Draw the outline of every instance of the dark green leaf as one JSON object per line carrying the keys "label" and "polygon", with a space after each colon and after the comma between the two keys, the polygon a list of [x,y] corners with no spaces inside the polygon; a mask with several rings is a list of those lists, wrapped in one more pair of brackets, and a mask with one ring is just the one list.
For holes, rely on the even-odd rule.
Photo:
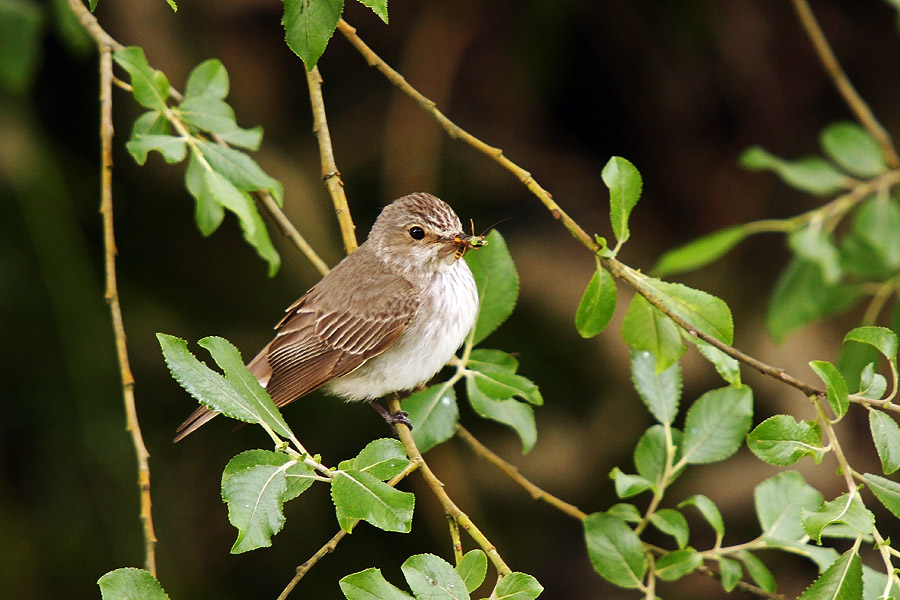
{"label": "dark green leaf", "polygon": [[519,278],[505,241],[497,230],[492,230],[487,237],[488,245],[466,253],[465,258],[475,278],[481,300],[478,319],[475,329],[474,341],[476,345],[501,325],[512,312],[518,296]]}
{"label": "dark green leaf", "polygon": [[313,2],[309,0],[284,0],[284,11],[282,23],[285,29],[285,40],[290,49],[299,56],[306,66],[307,71],[311,71],[323,53],[336,28],[344,8],[343,0],[320,0]]}
{"label": "dark green leaf", "polygon": [[603,180],[610,192],[610,218],[613,231],[620,245],[626,241],[630,236],[628,221],[632,210],[640,198],[642,187],[642,179],[640,174],[633,164],[621,157],[612,157],[603,168],[601,175]]}
{"label": "dark green leaf", "polygon": [[413,394],[401,402],[401,408],[408,413],[408,417],[413,425],[412,434],[419,449],[422,453],[454,436],[459,418],[459,412],[454,388],[446,383],[440,383]]}
{"label": "dark green leaf", "polygon": [[682,461],[688,464],[701,464],[723,460],[736,452],[752,424],[753,404],[752,390],[746,386],[739,388],[730,386],[706,392],[695,402],[687,412],[682,449]]}
{"label": "dark green leaf", "polygon": [[648,565],[641,541],[631,528],[621,518],[603,513],[595,513],[586,517],[583,522],[589,557],[596,572],[605,579],[620,587],[635,589],[643,585],[642,581],[647,571]]}
{"label": "dark green leaf", "polygon": [[487,557],[485,553],[479,549],[475,549],[468,552],[461,558],[455,569],[465,583],[467,592],[472,593],[481,586],[485,579],[487,571]]}
{"label": "dark green leaf", "polygon": [[100,588],[102,600],[169,600],[169,596],[165,592],[157,580],[147,571],[135,568],[119,568],[103,575],[97,582]]}
{"label": "dark green leaf", "polygon": [[339,470],[357,470],[370,473],[382,481],[386,481],[402,472],[410,463],[402,444],[398,439],[382,438],[371,442],[353,459],[341,463]]}
{"label": "dark green leaf", "polygon": [[465,583],[452,566],[442,559],[434,555],[428,554],[420,554],[409,557],[402,565],[401,569],[407,582],[417,599],[424,600],[470,600]]}
{"label": "dark green leaf", "polygon": [[687,521],[683,515],[677,510],[664,508],[659,510],[651,515],[651,523],[662,532],[671,536],[675,539],[679,549],[683,549],[687,545],[689,538],[689,529]]}
{"label": "dark green leaf", "polygon": [[863,535],[870,534],[874,526],[874,518],[871,512],[866,509],[857,494],[844,494],[833,500],[825,503],[814,512],[801,508],[801,521],[804,529],[813,541],[821,544],[821,538],[826,527],[838,523],[846,524],[854,530],[857,535]]}
{"label": "dark green leaf", "polygon": [[637,294],[633,298],[623,321],[621,333],[626,344],[634,351],[647,351],[655,357],[657,372],[665,371],[683,355],[686,348],[682,341],[679,329],[674,322],[650,304],[645,298]]}
{"label": "dark green leaf", "polygon": [[621,471],[618,467],[614,467],[611,471],[609,476],[615,482],[615,490],[618,497],[623,498],[631,497],[639,494],[651,488],[653,483],[642,477],[625,473]]}
{"label": "dark green leaf", "polygon": [[223,176],[236,187],[243,191],[267,190],[280,206],[283,202],[283,189],[281,183],[264,172],[254,160],[247,154],[238,150],[203,140],[197,140],[198,149],[211,168]]}
{"label": "dark green leaf", "polygon": [[413,597],[386,581],[378,568],[370,568],[363,571],[346,576],[339,581],[341,590],[347,600],[413,600]]}
{"label": "dark green leaf", "polygon": [[203,96],[220,99],[224,99],[229,94],[229,79],[227,71],[219,59],[208,59],[198,64],[189,74],[185,86],[184,98],[188,99]]}
{"label": "dark green leaf", "polygon": [[509,426],[515,430],[522,442],[523,453],[527,453],[533,446],[536,441],[537,434],[533,410],[530,405],[514,399],[496,400],[486,395],[475,383],[475,377],[466,376],[466,389],[469,401],[472,407],[481,417],[491,419]]}
{"label": "dark green leaf", "polygon": [[823,381],[826,385],[827,395],[828,402],[836,416],[839,418],[846,414],[849,407],[849,402],[847,385],[839,370],[832,363],[825,361],[810,361],[809,365]]}
{"label": "dark green leaf", "polygon": [[44,25],[45,8],[40,5],[25,1],[7,1],[0,4],[0,87],[17,94],[24,94],[31,86],[41,61],[42,36]]}
{"label": "dark green leaf", "polygon": [[677,362],[661,372],[656,371],[656,358],[648,351],[638,352],[632,350],[632,378],[636,389],[647,407],[656,420],[664,424],[671,424],[677,416],[682,387],[681,370]]}
{"label": "dark green leaf", "polygon": [[388,23],[387,0],[358,0],[364,5],[368,7],[386,24]]}
{"label": "dark green leaf", "polygon": [[200,162],[196,153],[191,152],[185,174],[185,185],[195,200],[195,221],[200,232],[205,236],[209,236],[220,226],[225,214],[224,207],[207,191],[204,173],[204,169]]}
{"label": "dark green leaf", "polygon": [[737,553],[738,558],[743,562],[747,572],[756,584],[768,592],[774,593],[777,588],[776,582],[770,570],[754,555],[748,551],[744,550]]}
{"label": "dark green leaf", "polygon": [[613,315],[616,304],[616,286],[613,278],[605,269],[599,268],[593,275],[583,295],[575,316],[576,328],[582,337],[589,338],[598,334],[607,326]]}
{"label": "dark green leaf", "polygon": [[887,170],[885,162],[878,142],[872,135],[857,123],[846,121],[831,123],[823,130],[820,136],[820,143],[826,154],[839,166],[852,175],[864,178],[871,178]]}
{"label": "dark green leaf", "polygon": [[165,112],[167,108],[167,101],[169,94],[169,84],[164,74],[150,67],[142,48],[131,45],[114,53],[114,60],[129,73],[134,97],[137,102],[143,106],[161,112]]}
{"label": "dark green leaf", "polygon": [[877,475],[866,473],[863,477],[868,487],[883,505],[898,518],[900,518],[900,483],[898,483]]}
{"label": "dark green leaf", "polygon": [[364,520],[385,531],[410,532],[415,499],[413,494],[396,490],[369,473],[355,470],[337,471],[332,483],[331,493],[339,524],[344,531],[350,532],[355,520]]}
{"label": "dark green leaf", "polygon": [[663,555],[656,560],[656,574],[659,579],[665,581],[675,581],[691,573],[702,564],[703,558],[697,551],[692,548],[683,548]]}
{"label": "dark green leaf", "polygon": [[718,508],[714,502],[704,495],[696,494],[678,504],[679,508],[686,506],[693,506],[698,509],[705,519],[711,526],[715,532],[718,538],[723,537],[725,532],[724,522]]}
{"label": "dark green leaf", "polygon": [[860,559],[855,547],[846,552],[812,583],[801,595],[798,600],[861,600],[863,591],[862,582],[862,568]]}
{"label": "dark green leaf", "polygon": [[217,133],[227,132],[238,128],[234,111],[230,105],[218,98],[207,96],[197,96],[195,97],[187,97],[178,105],[178,112],[184,121],[202,130]]}
{"label": "dark green leaf", "polygon": [[662,256],[652,270],[653,276],[660,277],[695,270],[716,261],[749,235],[747,228],[743,224],[723,229],[694,240],[667,252]]}
{"label": "dark green leaf", "polygon": [[540,584],[533,576],[523,573],[517,572],[513,572],[499,581],[497,585],[493,596],[498,600],[535,600],[541,593],[544,589]]}
{"label": "dark green leaf", "polygon": [[803,477],[795,471],[784,471],[759,484],[754,491],[754,500],[757,516],[762,530],[767,539],[795,542],[804,538],[805,532],[800,521],[800,509],[817,510],[823,502],[822,494],[804,481]]}
{"label": "dark green leaf", "polygon": [[752,171],[770,170],[777,174],[784,182],[793,187],[820,196],[828,195],[851,186],[853,182],[848,177],[833,167],[830,163],[819,157],[808,157],[793,161],[782,159],[757,146],[752,146],[745,151],[739,159],[742,167]]}
{"label": "dark green leaf", "polygon": [[897,386],[897,362],[898,340],[897,334],[885,327],[867,326],[855,328],[846,334],[844,338],[844,342],[853,341],[870,345],[876,348],[890,363],[894,377],[894,385]]}
{"label": "dark green leaf", "polygon": [[770,464],[779,465],[791,465],[807,455],[812,456],[816,464],[820,464],[824,451],[821,442],[821,429],[815,421],[804,421],[798,422],[788,415],[776,415],[765,420],[749,433],[747,443],[749,448],[760,459]]}
{"label": "dark green leaf", "polygon": [[726,344],[731,344],[733,340],[733,324],[731,312],[726,303],[720,299],[710,294],[681,284],[665,282],[657,279],[645,278],[640,281],[643,287],[651,289],[656,297],[660,299],[668,309],[695,328],[713,337]]}
{"label": "dark green leaf", "polygon": [[869,409],[869,421],[870,429],[875,446],[882,465],[882,469],[885,474],[890,474],[900,469],[900,427],[894,419],[886,413],[876,409]]}
{"label": "dark green leaf", "polygon": [[167,135],[138,135],[131,138],[125,145],[137,164],[144,165],[149,151],[158,151],[169,165],[183,161],[187,152],[187,145],[183,138]]}

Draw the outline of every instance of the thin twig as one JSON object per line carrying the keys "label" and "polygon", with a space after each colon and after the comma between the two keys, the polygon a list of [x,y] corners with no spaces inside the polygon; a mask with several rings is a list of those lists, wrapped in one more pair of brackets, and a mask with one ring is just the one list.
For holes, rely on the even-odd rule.
{"label": "thin twig", "polygon": [[288,218],[269,192],[265,191],[260,191],[255,193],[258,200],[278,226],[283,235],[289,238],[291,241],[301,252],[318,272],[323,276],[329,272],[329,267],[321,258]]}
{"label": "thin twig", "polygon": [[533,499],[545,502],[556,508],[562,512],[578,520],[582,520],[588,515],[575,506],[547,492],[529,480],[520,473],[517,467],[506,461],[484,445],[464,427],[457,424],[457,436],[463,441],[480,457],[492,464],[530,494]]}
{"label": "thin twig", "polygon": [[333,203],[343,240],[346,254],[350,253],[357,248],[358,244],[355,234],[355,228],[344,191],[343,182],[335,161],[322,92],[322,78],[316,66],[311,71],[307,71],[307,79],[311,103],[313,122],[313,129],[319,144],[322,177],[325,182]]}
{"label": "thin twig", "polygon": [[151,505],[149,454],[143,440],[136,409],[134,394],[134,379],[130,366],[123,320],[117,287],[117,280],[115,263],[116,249],[114,230],[112,190],[112,146],[113,132],[112,109],[112,47],[98,41],[100,56],[100,97],[101,117],[100,121],[101,143],[101,211],[103,227],[105,278],[105,297],[109,307],[122,383],[122,390],[126,416],[127,429],[131,435],[137,459],[140,505],[140,517],[143,527],[145,558],[145,570],[156,576],[155,548],[157,540],[154,530]]}
{"label": "thin twig", "polygon": [[856,90],[843,70],[819,25],[807,0],[792,0],[793,5],[803,26],[813,45],[826,71],[849,107],[859,121],[879,143],[885,156],[888,165],[895,168],[900,166],[900,159],[889,134],[876,118],[869,107]]}

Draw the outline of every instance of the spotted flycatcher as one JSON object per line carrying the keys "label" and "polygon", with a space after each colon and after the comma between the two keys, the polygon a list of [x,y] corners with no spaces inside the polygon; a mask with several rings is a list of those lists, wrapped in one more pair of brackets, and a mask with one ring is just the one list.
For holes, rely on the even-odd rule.
{"label": "spotted flycatcher", "polygon": [[[450,360],[476,322],[479,300],[473,275],[462,257],[466,250],[483,244],[483,238],[465,235],[458,217],[446,203],[427,193],[417,193],[404,196],[385,207],[377,218],[366,241],[344,259],[317,284],[288,308],[285,317],[276,325],[277,336],[247,365],[279,408],[319,388],[349,401],[374,400],[392,393],[412,389],[430,379]],[[201,406],[179,427],[175,441],[179,441],[218,414]]]}

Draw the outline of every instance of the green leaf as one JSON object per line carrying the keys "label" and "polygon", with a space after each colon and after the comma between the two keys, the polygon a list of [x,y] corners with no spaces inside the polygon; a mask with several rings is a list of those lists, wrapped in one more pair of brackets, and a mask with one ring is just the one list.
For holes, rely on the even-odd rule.
{"label": "green leaf", "polygon": [[229,94],[229,77],[227,71],[221,61],[217,59],[208,59],[198,64],[189,74],[186,82],[184,95],[185,99],[189,99],[204,96],[220,99],[224,99]]}
{"label": "green leaf", "polygon": [[514,356],[501,350],[476,348],[471,351],[468,362],[466,363],[467,367],[484,373],[495,372],[515,373],[518,368],[519,362]]}
{"label": "green leaf", "polygon": [[652,488],[652,482],[642,477],[625,473],[621,471],[618,467],[614,467],[608,476],[614,481],[616,494],[619,498],[628,498],[639,494]]}
{"label": "green leaf", "polygon": [[593,513],[584,519],[583,524],[589,557],[595,571],[605,579],[620,587],[635,589],[643,585],[642,581],[648,569],[648,562],[640,539],[622,518],[603,513]]}
{"label": "green leaf", "polygon": [[225,212],[223,205],[210,194],[206,188],[204,170],[197,153],[191,152],[185,172],[185,183],[186,187],[195,200],[195,222],[202,235],[209,236],[220,226],[224,218]]}
{"label": "green leaf", "polygon": [[879,501],[892,513],[898,518],[900,518],[900,483],[895,482],[886,478],[877,475],[866,473],[863,478],[869,488]]}
{"label": "green leaf", "polygon": [[364,520],[383,530],[406,533],[410,531],[415,498],[413,494],[394,489],[370,473],[356,470],[336,471],[332,484],[331,493],[339,524],[342,530],[351,532],[355,520]]}
{"label": "green leaf", "polygon": [[497,400],[485,394],[477,385],[474,376],[466,375],[466,391],[471,406],[481,417],[491,419],[509,426],[517,433],[522,443],[523,454],[529,452],[536,442],[537,434],[533,410],[529,405],[514,399]]}
{"label": "green leaf", "polygon": [[840,556],[838,552],[830,547],[783,540],[777,540],[766,538],[766,545],[771,548],[783,550],[807,558],[816,564],[819,573],[824,572]]}
{"label": "green leaf", "polygon": [[160,153],[168,164],[175,164],[184,160],[187,152],[187,145],[183,138],[169,135],[138,135],[131,138],[126,144],[126,148],[138,165],[144,165],[149,151],[156,151]]}
{"label": "green leaf", "polygon": [[836,523],[842,523],[847,525],[855,531],[857,535],[866,535],[871,533],[874,526],[874,516],[865,508],[857,494],[849,494],[845,493],[834,500],[825,503],[814,512],[801,508],[801,521],[804,529],[811,539],[817,543],[821,543],[821,538],[826,527]]}
{"label": "green leaf", "polygon": [[411,589],[418,600],[469,600],[469,596],[465,582],[449,563],[434,555],[428,554],[418,554],[410,557],[401,565],[401,569]]}
{"label": "green leaf", "polygon": [[725,531],[724,521],[718,508],[714,502],[706,496],[700,494],[696,494],[678,504],[679,509],[685,506],[693,506],[698,509],[703,517],[711,526],[715,532],[718,538],[723,538]]}
{"label": "green leaf", "polygon": [[41,62],[42,39],[45,22],[46,9],[39,5],[24,1],[0,2],[0,66],[0,87],[11,92],[24,95],[32,85]]}
{"label": "green leaf", "polygon": [[[861,203],[853,218],[851,234],[857,250],[862,250],[863,256],[868,255],[870,262],[876,263],[877,271],[883,272],[887,278],[900,267],[900,238],[897,234],[900,229],[900,210],[895,199],[886,194],[878,194]],[[863,273],[869,272],[871,265],[863,269]]]}
{"label": "green leaf", "polygon": [[664,508],[659,510],[651,515],[651,523],[662,532],[671,536],[675,539],[679,549],[686,548],[689,538],[689,527],[687,521],[683,515],[677,510]]}
{"label": "green leaf", "polygon": [[[654,425],[647,429],[636,444],[634,454],[634,461],[638,474],[652,483],[659,489],[664,488],[681,474],[682,469],[671,471],[666,469],[667,461],[668,445],[666,428],[660,425]],[[671,460],[673,464],[679,461],[682,441],[682,434],[678,429],[670,428],[669,433],[674,450]]]}
{"label": "green leaf", "polygon": [[473,343],[476,345],[501,325],[512,312],[518,296],[519,278],[505,241],[497,230],[492,230],[487,237],[488,245],[466,253],[465,258],[474,276],[481,300]]}
{"label": "green leaf", "polygon": [[318,0],[314,2],[307,0],[284,0],[284,12],[282,21],[285,31],[285,39],[289,48],[302,59],[308,72],[314,68],[323,53],[337,26],[344,8],[343,0]]}
{"label": "green leaf", "polygon": [[363,571],[348,575],[341,579],[339,583],[342,592],[347,600],[413,600],[413,597],[386,581],[379,569],[370,568]]}
{"label": "green leaf", "polygon": [[806,482],[800,474],[794,471],[785,471],[774,476],[758,485],[754,492],[754,503],[760,526],[767,539],[795,542],[803,539],[806,535],[800,521],[801,510],[816,510],[823,502],[822,494]]}
{"label": "green leaf", "polygon": [[382,481],[386,481],[402,472],[410,463],[402,444],[398,439],[382,438],[370,442],[355,458],[342,462],[338,468],[342,470],[356,470],[370,473]]}
{"label": "green leaf", "polygon": [[197,146],[203,157],[212,169],[219,173],[240,190],[248,192],[252,191],[265,190],[270,193],[280,206],[283,202],[283,188],[280,182],[265,173],[249,155],[241,151],[204,140],[197,140]]}
{"label": "green leaf", "polygon": [[832,286],[840,281],[842,274],[839,262],[839,254],[837,249],[832,243],[827,234],[821,229],[821,223],[815,223],[791,232],[788,236],[788,243],[793,252],[800,258],[815,264],[821,269],[823,281],[828,285]]}
{"label": "green leaf", "polygon": [[401,402],[401,408],[408,413],[408,417],[413,426],[412,434],[417,446],[422,453],[451,438],[455,433],[457,424],[459,420],[459,411],[453,387],[445,382],[435,385],[411,395]]}
{"label": "green leaf", "polygon": [[498,600],[534,600],[542,593],[543,588],[540,584],[533,576],[523,573],[517,572],[513,572],[499,581],[492,597]]}
{"label": "green leaf", "polygon": [[368,7],[386,24],[388,23],[387,0],[358,0],[364,5]]}
{"label": "green leaf", "polygon": [[485,553],[477,548],[464,554],[455,568],[457,573],[465,583],[467,591],[471,593],[478,589],[483,583],[485,579],[487,571],[487,557]]}
{"label": "green leaf", "polygon": [[[884,376],[875,372],[874,367],[874,363],[869,362],[862,370],[859,379],[859,389],[858,394],[866,398],[877,400],[882,399],[887,389],[887,382]],[[849,344],[860,347],[867,347],[860,344]]]}
{"label": "green leaf", "polygon": [[839,418],[846,414],[849,407],[849,401],[847,385],[839,370],[832,363],[825,361],[810,361],[809,365],[823,381],[826,385],[827,395],[828,402],[836,416]]}
{"label": "green leaf", "polygon": [[718,561],[722,585],[725,592],[731,592],[741,580],[743,575],[743,569],[738,561],[722,556],[718,556]]}
{"label": "green leaf", "polygon": [[851,174],[863,178],[872,178],[887,170],[885,162],[878,142],[872,135],[857,123],[846,121],[831,123],[820,133],[820,143],[825,153],[839,166]]}
{"label": "green leaf", "polygon": [[750,234],[745,224],[719,230],[687,243],[665,253],[651,271],[655,277],[662,277],[698,269],[707,265],[719,259]]}
{"label": "green leaf", "polygon": [[687,413],[682,448],[682,461],[688,464],[699,464],[715,462],[726,459],[736,452],[752,424],[753,405],[752,390],[746,386],[738,388],[729,386],[707,392],[695,401]]}
{"label": "green leaf", "polygon": [[843,342],[852,341],[870,345],[877,349],[889,362],[891,366],[895,390],[897,385],[897,362],[898,340],[897,334],[885,327],[867,326],[855,328],[846,334]]}
{"label": "green leaf", "polygon": [[743,562],[747,572],[756,584],[768,592],[774,593],[777,589],[777,585],[773,575],[763,562],[754,555],[748,551],[744,550],[737,553],[738,558]]}
{"label": "green leaf", "polygon": [[653,355],[656,361],[656,372],[663,372],[676,362],[684,353],[686,349],[681,338],[680,331],[674,322],[650,304],[645,298],[636,293],[630,304],[623,321],[621,333],[626,344],[634,351],[641,352],[646,351]]}
{"label": "green leaf", "polygon": [[151,110],[144,113],[137,118],[132,126],[131,139],[135,139],[140,136],[145,135],[169,135],[172,131],[169,123],[165,116],[156,110]]}
{"label": "green leaf", "polygon": [[870,429],[875,446],[882,465],[882,469],[885,474],[890,474],[900,469],[900,427],[892,417],[878,409],[869,409],[869,421]]}
{"label": "green leaf", "polygon": [[100,589],[103,600],[169,600],[169,596],[165,592],[157,580],[147,571],[135,568],[119,568],[103,575],[97,582]]}
{"label": "green leaf", "polygon": [[846,552],[812,583],[800,596],[798,600],[854,600],[861,599],[863,591],[862,580],[862,568],[860,559],[855,547]]}
{"label": "green leaf", "polygon": [[900,598],[900,588],[895,579],[888,588],[888,576],[884,573],[863,564],[862,568],[863,590],[863,600],[890,600]]}
{"label": "green leaf", "polygon": [[836,169],[827,161],[819,157],[812,156],[793,161],[786,160],[776,156],[758,146],[753,146],[744,151],[739,160],[742,167],[754,171],[770,170],[777,174],[784,182],[793,187],[812,194],[822,196],[831,194],[851,186],[853,181]]}
{"label": "green leaf", "polygon": [[234,111],[230,105],[218,98],[207,96],[196,96],[194,97],[186,97],[178,106],[178,112],[184,121],[199,129],[215,133],[228,132],[238,128]]}
{"label": "green leaf", "polygon": [[731,344],[733,340],[733,323],[730,309],[724,301],[708,293],[681,284],[665,282],[654,278],[642,278],[639,285],[651,289],[656,297],[660,299],[668,309],[695,328],[713,337],[726,344]]}
{"label": "green leaf", "polygon": [[129,73],[135,100],[144,107],[161,112],[165,112],[167,108],[167,101],[169,94],[169,82],[163,73],[150,67],[142,48],[132,46],[121,49],[113,54],[114,60]]}
{"label": "green leaf", "polygon": [[696,346],[701,355],[711,363],[722,378],[730,385],[739,388],[742,384],[740,372],[740,366],[738,361],[717,348],[699,338],[691,336],[685,332],[681,332],[683,336]]}
{"label": "green leaf", "polygon": [[530,380],[522,376],[511,373],[493,370],[484,373],[474,370],[466,370],[467,376],[471,376],[480,390],[486,395],[495,400],[504,400],[517,397],[534,405],[543,405],[543,399],[537,386]]}
{"label": "green leaf", "polygon": [[610,193],[610,218],[614,234],[618,241],[618,245],[623,244],[630,236],[628,221],[632,210],[640,198],[642,187],[642,179],[640,174],[633,164],[623,158],[614,156],[607,162],[601,173],[602,178]]}
{"label": "green leaf", "polygon": [[617,503],[612,506],[606,511],[609,515],[617,517],[627,522],[638,523],[642,520],[642,516],[635,505],[626,503]]}
{"label": "green leaf", "polygon": [[810,455],[817,464],[821,462],[824,452],[821,441],[821,429],[815,421],[796,421],[790,415],[776,415],[765,420],[750,432],[747,441],[748,447],[760,459],[770,464],[783,466],[793,464],[806,455]]}
{"label": "green leaf", "polygon": [[692,548],[685,548],[669,552],[659,557],[656,561],[656,576],[663,581],[674,581],[679,579],[692,572],[703,563],[702,555]]}
{"label": "green leaf", "polygon": [[238,536],[231,550],[232,553],[240,553],[271,545],[271,537],[281,530],[285,521],[282,509],[283,503],[297,496],[313,483],[313,473],[310,467],[284,454],[261,450],[250,450],[237,455],[227,464],[223,473],[221,486],[223,499],[228,505],[229,522],[238,530]]}
{"label": "green leaf", "polygon": [[656,371],[656,358],[648,351],[638,352],[632,350],[632,379],[637,391],[647,407],[656,420],[664,424],[672,424],[677,415],[682,388],[681,370],[677,362],[661,372]]}
{"label": "green leaf", "polygon": [[616,306],[617,292],[614,279],[606,270],[598,267],[588,285],[583,295],[575,316],[575,322],[576,328],[582,337],[587,338],[593,337],[600,333],[608,324],[612,317]]}

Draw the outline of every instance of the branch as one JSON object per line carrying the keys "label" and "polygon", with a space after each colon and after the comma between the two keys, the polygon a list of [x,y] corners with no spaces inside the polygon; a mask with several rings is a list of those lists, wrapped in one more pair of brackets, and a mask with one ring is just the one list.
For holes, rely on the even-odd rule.
{"label": "branch", "polygon": [[889,134],[876,118],[869,107],[856,90],[843,70],[821,29],[811,9],[807,0],[792,0],[793,5],[803,26],[813,45],[827,73],[851,110],[859,121],[879,143],[889,165],[895,168],[900,166],[900,159]]}

